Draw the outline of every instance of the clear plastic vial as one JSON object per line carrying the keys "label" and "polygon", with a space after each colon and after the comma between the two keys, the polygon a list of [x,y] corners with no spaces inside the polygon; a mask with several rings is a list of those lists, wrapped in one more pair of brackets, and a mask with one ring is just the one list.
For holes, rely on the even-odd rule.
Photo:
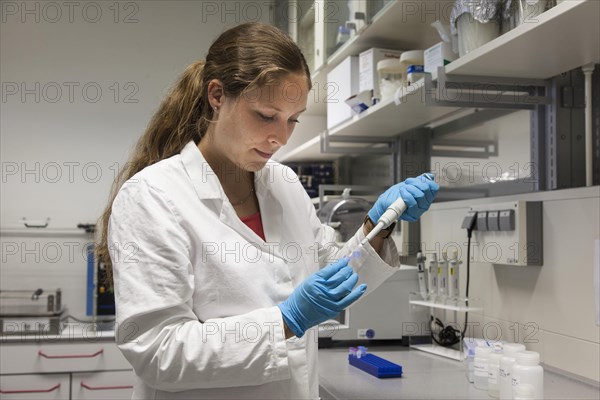
{"label": "clear plastic vial", "polygon": [[512,371],[515,361],[516,354],[526,350],[525,345],[517,343],[505,343],[503,349],[503,356],[500,361],[499,368],[500,390],[500,399],[505,400],[510,400],[513,398],[512,387]]}
{"label": "clear plastic vial", "polygon": [[488,395],[495,398],[499,398],[499,363],[502,356],[502,352],[493,352],[488,355]]}
{"label": "clear plastic vial", "polygon": [[473,365],[474,373],[474,384],[475,388],[482,390],[487,390],[488,384],[488,356],[492,353],[492,349],[488,347],[478,346],[475,350],[475,356]]}
{"label": "clear plastic vial", "polygon": [[[518,387],[522,385],[531,385],[533,389],[533,398],[538,399],[544,399],[543,388],[543,368],[539,365],[540,359],[539,353],[531,351],[524,351],[516,354],[516,361],[513,367],[512,376],[513,399],[517,395],[521,396],[525,395],[523,388]],[[528,397],[531,393],[527,393]]]}
{"label": "clear plastic vial", "polygon": [[469,348],[465,360],[465,371],[467,378],[470,383],[474,383],[474,368],[473,364],[474,364],[475,349]]}

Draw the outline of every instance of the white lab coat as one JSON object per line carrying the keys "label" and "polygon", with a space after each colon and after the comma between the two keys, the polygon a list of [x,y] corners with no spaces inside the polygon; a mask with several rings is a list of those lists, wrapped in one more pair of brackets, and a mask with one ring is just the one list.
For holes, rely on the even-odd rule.
{"label": "white lab coat", "polygon": [[[292,170],[272,161],[255,174],[255,184],[266,240],[262,239],[238,218],[220,183],[194,142],[190,142],[180,153],[146,168],[123,185],[114,201],[108,231],[108,240],[113,263],[117,317],[116,339],[119,347],[134,368],[136,376],[133,399],[263,399],[318,398],[317,329],[311,329],[301,338],[285,339],[281,314],[277,304],[286,299],[305,278],[332,260],[344,255],[364,237],[361,228],[340,255],[333,250],[334,231],[318,221],[313,205]],[[386,240],[382,259],[368,246],[368,256],[358,275],[371,291],[399,268],[397,252],[392,240]]]}

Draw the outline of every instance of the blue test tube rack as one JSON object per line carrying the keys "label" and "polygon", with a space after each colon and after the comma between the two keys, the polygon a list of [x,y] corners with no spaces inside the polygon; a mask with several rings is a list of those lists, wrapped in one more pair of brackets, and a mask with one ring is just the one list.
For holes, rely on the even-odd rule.
{"label": "blue test tube rack", "polygon": [[349,364],[354,366],[378,378],[383,378],[402,377],[402,366],[396,364],[375,355],[367,353],[364,347],[357,352],[355,348],[351,348],[348,356]]}

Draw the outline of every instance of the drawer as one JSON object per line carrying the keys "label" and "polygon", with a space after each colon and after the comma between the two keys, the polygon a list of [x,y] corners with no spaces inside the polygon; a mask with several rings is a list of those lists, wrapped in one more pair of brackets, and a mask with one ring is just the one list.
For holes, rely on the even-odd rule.
{"label": "drawer", "polygon": [[32,400],[43,399],[68,400],[70,393],[70,378],[69,374],[50,374],[46,375],[0,375],[0,399],[5,400],[19,399],[22,400]]}
{"label": "drawer", "polygon": [[74,343],[64,344],[52,343],[48,344],[44,343],[11,344],[5,343],[0,344],[2,355],[0,359],[0,374],[47,373],[82,371],[123,370],[132,368],[114,342],[96,342],[94,343]]}
{"label": "drawer", "polygon": [[84,400],[88,400],[93,399],[97,400],[112,399],[131,399],[133,392],[134,375],[132,370],[127,371],[114,371],[83,373],[73,373],[72,378],[71,395],[73,399]]}

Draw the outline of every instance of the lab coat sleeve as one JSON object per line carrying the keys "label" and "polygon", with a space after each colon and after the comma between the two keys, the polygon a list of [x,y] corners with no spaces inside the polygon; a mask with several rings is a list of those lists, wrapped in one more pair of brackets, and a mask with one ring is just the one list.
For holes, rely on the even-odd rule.
{"label": "lab coat sleeve", "polygon": [[178,391],[194,389],[259,385],[273,381],[287,379],[290,375],[287,358],[287,351],[280,312],[277,306],[254,310],[242,315],[199,321],[191,307],[194,288],[193,268],[190,259],[191,241],[179,222],[177,212],[165,194],[142,180],[124,184],[114,200],[108,229],[111,259],[113,263],[117,317],[116,341],[121,351],[132,365],[137,375],[149,386],[163,391]]}
{"label": "lab coat sleeve", "polygon": [[360,248],[360,241],[366,236],[363,234],[362,224],[355,234],[341,249],[335,246],[335,234],[334,229],[326,225],[321,224],[311,203],[312,210],[310,210],[311,218],[315,236],[318,242],[320,267],[322,267],[340,258],[352,255],[356,250],[360,249],[360,255],[350,262],[350,264],[359,276],[358,286],[363,283],[367,284],[367,290],[361,298],[363,298],[382,284],[384,281],[397,272],[400,267],[398,251],[394,241],[390,238],[385,240],[380,256],[369,243]]}

